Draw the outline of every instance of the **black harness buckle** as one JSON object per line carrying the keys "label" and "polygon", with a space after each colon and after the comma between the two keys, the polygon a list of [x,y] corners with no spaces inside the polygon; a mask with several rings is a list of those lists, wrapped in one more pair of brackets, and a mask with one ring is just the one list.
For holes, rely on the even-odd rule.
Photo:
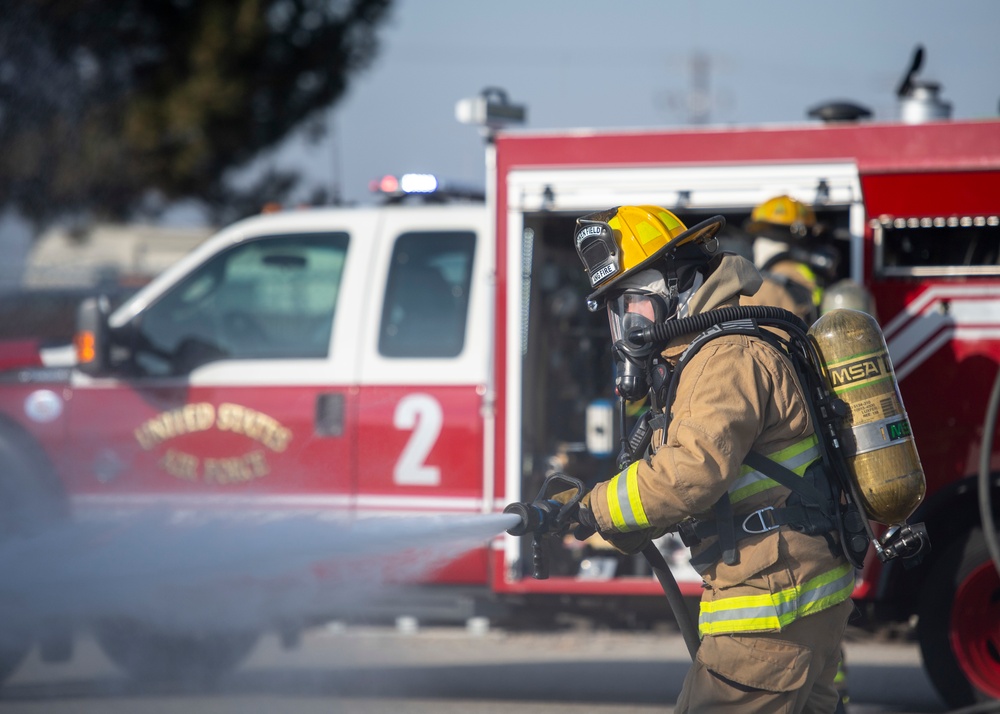
{"label": "black harness buckle", "polygon": [[701,543],[702,539],[696,532],[696,528],[697,522],[692,520],[687,520],[680,522],[677,526],[677,532],[685,546],[689,548],[693,547]]}

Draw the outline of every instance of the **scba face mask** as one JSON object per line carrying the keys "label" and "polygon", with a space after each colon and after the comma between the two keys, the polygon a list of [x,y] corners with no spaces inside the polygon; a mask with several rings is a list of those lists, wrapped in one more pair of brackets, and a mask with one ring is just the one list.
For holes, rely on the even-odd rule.
{"label": "scba face mask", "polygon": [[646,344],[635,344],[628,339],[633,330],[648,328],[669,318],[669,306],[665,297],[659,294],[635,290],[629,290],[613,298],[609,298],[607,302],[611,336],[614,343],[624,342],[623,348],[633,355],[640,356],[651,351],[653,346]]}
{"label": "scba face mask", "polygon": [[660,272],[655,270],[646,270],[626,279],[623,291],[606,299],[616,371],[616,388],[620,397],[628,401],[636,401],[646,396],[651,385],[650,378],[653,359],[656,355],[653,344],[635,342],[629,338],[633,332],[664,322],[678,316],[687,317],[687,306],[689,299],[704,281],[700,272],[695,273],[688,282],[687,289],[678,293],[676,280],[671,280],[669,285]]}
{"label": "scba face mask", "polygon": [[649,371],[654,353],[652,344],[637,344],[628,338],[634,330],[646,328],[664,321],[670,317],[672,310],[664,278],[658,271],[646,270],[627,279],[625,289],[607,298],[607,307],[616,371],[616,388],[619,396],[627,401],[636,401],[644,397],[649,389]]}
{"label": "scba face mask", "polygon": [[628,291],[608,301],[608,310],[616,369],[616,386],[619,396],[628,401],[638,401],[649,391],[648,377],[653,350],[652,344],[637,344],[628,339],[633,330],[647,328],[667,318],[667,304],[661,295]]}

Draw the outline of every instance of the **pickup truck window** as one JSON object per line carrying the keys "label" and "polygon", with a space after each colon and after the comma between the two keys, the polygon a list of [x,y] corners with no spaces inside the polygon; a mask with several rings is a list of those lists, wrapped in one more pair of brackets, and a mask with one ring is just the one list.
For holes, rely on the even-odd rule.
{"label": "pickup truck window", "polygon": [[382,356],[400,358],[446,358],[459,356],[464,346],[470,285],[476,234],[467,231],[436,231],[432,232],[411,232],[400,235],[395,243],[390,266],[380,328],[379,351]]}
{"label": "pickup truck window", "polygon": [[329,354],[331,333],[348,241],[347,233],[312,233],[262,237],[242,242],[212,257],[145,310],[139,319],[136,363],[144,373],[156,375],[185,373],[199,364],[218,359],[295,359],[324,358]]}

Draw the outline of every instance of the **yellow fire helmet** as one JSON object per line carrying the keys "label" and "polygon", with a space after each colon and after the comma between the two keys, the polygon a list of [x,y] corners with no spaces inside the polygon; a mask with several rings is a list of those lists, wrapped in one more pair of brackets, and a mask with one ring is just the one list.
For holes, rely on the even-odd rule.
{"label": "yellow fire helmet", "polygon": [[759,234],[773,232],[776,228],[787,231],[795,235],[804,236],[813,231],[817,223],[815,213],[811,207],[787,195],[783,195],[768,200],[754,208],[749,219],[745,225],[746,230],[753,234]]}
{"label": "yellow fire helmet", "polygon": [[709,243],[725,225],[725,218],[716,215],[689,228],[670,211],[657,206],[643,205],[639,206],[622,206],[584,216],[578,219],[575,235],[575,245],[589,278],[591,288],[596,289],[587,299],[592,302],[605,293],[623,278],[644,269],[683,245]]}

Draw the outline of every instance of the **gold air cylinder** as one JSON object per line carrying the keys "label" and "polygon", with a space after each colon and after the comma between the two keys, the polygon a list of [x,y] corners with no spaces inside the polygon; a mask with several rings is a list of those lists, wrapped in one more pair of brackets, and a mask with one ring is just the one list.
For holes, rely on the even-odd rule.
{"label": "gold air cylinder", "polygon": [[864,312],[848,309],[835,309],[820,317],[809,330],[824,363],[828,386],[848,406],[848,413],[842,423],[840,437],[849,470],[857,485],[862,508],[870,519],[886,525],[902,524],[920,504],[925,494],[926,482],[883,335],[875,319]]}

